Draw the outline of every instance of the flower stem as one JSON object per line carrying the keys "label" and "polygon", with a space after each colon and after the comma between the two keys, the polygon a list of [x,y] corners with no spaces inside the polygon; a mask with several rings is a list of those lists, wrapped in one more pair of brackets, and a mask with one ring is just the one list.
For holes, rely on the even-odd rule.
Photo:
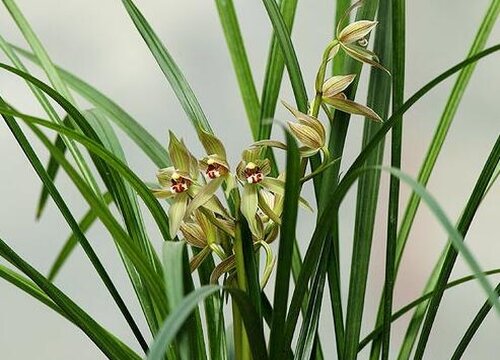
{"label": "flower stem", "polygon": [[333,39],[326,48],[323,54],[322,61],[319,68],[316,76],[315,85],[315,89],[316,93],[311,105],[309,112],[309,115],[316,117],[318,116],[320,107],[322,103],[322,89],[326,74],[326,69],[328,62],[330,59],[332,50],[338,45],[338,39]]}

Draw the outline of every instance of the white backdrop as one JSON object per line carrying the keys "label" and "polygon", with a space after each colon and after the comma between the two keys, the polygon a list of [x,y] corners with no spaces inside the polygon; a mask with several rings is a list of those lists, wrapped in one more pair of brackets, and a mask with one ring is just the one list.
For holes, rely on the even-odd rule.
{"label": "white backdrop", "polygon": [[[168,128],[185,137],[194,150],[200,149],[191,135],[191,127],[170,88],[118,0],[48,0],[42,1],[18,0],[19,5],[51,55],[54,61],[93,84],[112,97],[166,144]],[[233,160],[237,159],[243,146],[251,141],[233,72],[214,4],[210,1],[136,0],[138,5],[164,41],[193,87],[215,130],[225,142]],[[481,60],[468,88],[428,187],[453,221],[457,219],[500,129],[498,54]],[[0,123],[0,237],[43,272],[47,271],[69,231],[57,209],[51,202],[41,222],[34,222],[35,207],[41,185],[4,123]],[[489,1],[446,0],[440,1],[407,1],[407,96],[441,72],[465,57]],[[4,281],[0,281],[0,356],[4,359],[102,359],[103,355],[77,328]],[[397,283],[395,305],[397,309],[418,296],[446,240],[445,234],[423,205],[417,217]],[[82,251],[78,249],[55,282],[106,327],[135,347],[134,339]],[[470,283],[445,294],[426,354],[426,359],[447,359],[485,297],[477,284]],[[300,1],[293,38],[307,85],[311,84],[324,46],[330,39],[334,8],[330,0]],[[450,80],[431,92],[406,115],[404,129],[404,171],[416,175],[451,87]],[[496,186],[482,204],[466,240],[485,269],[500,267],[500,239],[498,233],[498,210],[500,187]],[[258,89],[262,86],[271,27],[261,1],[235,1]],[[386,201],[380,204],[373,250],[376,260],[371,265],[363,335],[372,328],[383,276]],[[88,236],[137,315],[139,309],[111,240],[98,224]],[[496,359],[500,351],[498,318],[492,312],[470,346],[465,359]],[[23,82],[2,72],[0,76],[0,94],[26,113],[42,114]],[[343,275],[346,280],[351,247],[355,196],[352,192],[342,208],[342,237]],[[123,141],[131,168],[146,180],[151,180],[156,169],[129,140]],[[363,122],[355,118],[350,124],[344,166],[349,163],[359,150]],[[85,204],[66,177],[60,175],[58,182],[75,215],[80,216],[87,210]],[[4,7],[0,6],[0,35],[19,45],[26,45]],[[334,358],[334,344],[327,304],[322,329],[327,358]],[[303,214],[299,237],[304,247],[309,239],[313,217]],[[403,318],[394,326],[393,347],[401,340],[408,318]],[[468,269],[459,258],[452,278],[468,274]],[[160,239],[150,219],[146,217],[154,242],[159,245]],[[292,101],[289,85],[286,80],[281,97]],[[490,45],[500,42],[499,28],[491,34]],[[384,176],[382,195],[386,193],[387,180]],[[283,118],[287,115],[281,109],[276,116]],[[404,187],[402,205],[409,192]],[[360,100],[366,89],[364,85],[359,92]],[[342,286],[347,294],[347,280]]]}

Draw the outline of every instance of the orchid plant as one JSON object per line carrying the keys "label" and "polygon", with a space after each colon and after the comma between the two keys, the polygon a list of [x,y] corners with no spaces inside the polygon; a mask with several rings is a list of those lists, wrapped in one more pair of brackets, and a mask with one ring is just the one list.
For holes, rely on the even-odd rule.
{"label": "orchid plant", "polygon": [[[193,152],[195,137],[182,139],[169,130],[167,148],[112,99],[54,63],[14,0],[1,0],[32,50],[25,50],[0,37],[0,49],[13,66],[0,63],[0,69],[26,81],[49,119],[23,113],[2,93],[0,111],[6,126],[43,183],[36,219],[43,216],[48,199],[52,199],[72,231],[46,276],[39,271],[0,237],[0,277],[76,325],[110,360],[259,360],[322,359],[357,360],[359,352],[371,345],[369,360],[388,360],[395,349],[393,322],[408,312],[413,312],[399,349],[398,360],[423,360],[445,290],[476,279],[486,300],[458,343],[451,360],[460,360],[491,308],[500,313],[500,285],[493,289],[486,276],[500,274],[500,268],[484,272],[464,241],[479,208],[500,175],[500,137],[493,147],[455,226],[426,187],[476,62],[500,50],[500,44],[484,49],[500,10],[500,0],[491,1],[467,58],[430,81],[405,102],[405,0],[336,1],[334,35],[324,48],[309,97],[291,36],[298,0],[261,0],[273,29],[262,94],[259,99],[233,0],[215,0],[254,140],[237,151],[242,153],[236,163],[221,139],[217,137],[185,76],[133,0],[120,1],[146,43],[196,131],[203,153]],[[394,312],[395,283],[420,202],[425,202],[447,235],[447,242],[419,299]],[[64,291],[56,278],[79,244],[137,342],[132,345],[115,335]],[[403,172],[402,122],[405,112],[438,84],[459,72],[416,181]],[[372,332],[363,337],[365,300],[375,295],[368,289],[370,265],[378,252],[371,252],[379,203],[384,201],[380,179],[383,172],[390,174],[383,286],[379,287],[380,303]],[[114,245],[141,311],[131,311],[86,233],[94,222],[100,222]],[[149,175],[136,174],[127,162],[115,125],[154,163]],[[78,222],[55,180],[62,170],[90,208]],[[343,157],[349,123],[364,118],[362,149],[351,164]],[[353,237],[342,236],[340,209],[351,187],[357,186]],[[282,102],[286,119],[275,116],[285,68],[295,97]],[[362,68],[370,68],[367,104],[355,95]],[[458,254],[471,269],[472,275],[449,282]],[[310,238],[297,235],[304,217],[316,218]],[[26,59],[41,67],[51,85],[30,74]],[[385,136],[391,131],[390,167],[382,166]],[[51,155],[45,168],[31,140],[38,141]],[[401,207],[400,182],[412,189],[405,212]],[[161,236],[161,255],[152,240],[151,231]],[[314,202],[305,200],[307,188],[314,190]],[[352,247],[352,257],[344,261],[344,247]],[[285,140],[277,139],[276,128],[284,130]],[[351,273],[346,280],[343,268],[349,264]],[[157,168],[155,183],[147,181]],[[49,130],[57,133],[55,140],[48,138]],[[324,331],[323,324],[333,325],[332,331]],[[332,311],[324,311],[327,297]]]}
{"label": "orchid plant", "polygon": [[[179,228],[188,245],[203,249],[201,253],[194,252],[191,262],[191,271],[195,270],[210,252],[214,252],[221,262],[213,271],[212,280],[218,280],[223,270],[231,277],[236,270],[234,243],[237,213],[241,213],[247,222],[257,249],[264,248],[266,254],[265,279],[261,284],[266,284],[275,261],[270,243],[276,239],[281,222],[286,173],[278,169],[279,177],[270,176],[273,165],[267,147],[287,150],[287,145],[277,140],[263,140],[254,143],[242,151],[242,158],[232,173],[222,141],[206,131],[199,131],[199,138],[207,153],[197,161],[183,141],[179,141],[174,134],[170,133],[169,155],[173,165],[159,170],[157,176],[160,188],[151,189],[156,198],[169,199],[169,218],[171,237],[177,236]],[[325,67],[335,60],[340,47],[353,59],[383,69],[375,54],[366,50],[369,35],[376,26],[376,21],[359,20],[345,26],[327,47],[317,77],[321,82],[316,84],[316,93],[320,95],[320,103],[347,113],[360,115],[379,122],[383,121],[372,109],[348,99],[343,92],[355,81],[356,74],[336,75],[327,79],[321,78]],[[288,129],[300,145],[300,156],[303,164],[319,152],[323,154],[318,170],[310,174],[303,174],[303,180],[309,180],[321,173],[330,163],[325,126],[318,118],[318,112],[311,106],[308,114],[303,113],[284,102],[283,103],[296,120],[287,122]],[[240,206],[231,210],[221,204],[231,199]],[[219,199],[217,191],[224,185],[226,198]],[[311,210],[311,206],[303,197],[299,203]],[[333,116],[330,121],[335,121]]]}

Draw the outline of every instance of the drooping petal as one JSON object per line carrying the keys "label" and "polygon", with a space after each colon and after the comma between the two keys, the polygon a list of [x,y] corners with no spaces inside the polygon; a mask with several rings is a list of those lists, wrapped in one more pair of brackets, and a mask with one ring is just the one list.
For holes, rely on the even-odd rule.
{"label": "drooping petal", "polygon": [[211,250],[208,246],[204,248],[197,254],[190,259],[190,268],[191,272],[195,271],[202,263],[211,252]]}
{"label": "drooping petal", "polygon": [[262,233],[262,229],[259,225],[256,216],[258,208],[258,189],[256,185],[250,184],[245,184],[243,188],[243,192],[241,200],[241,204],[240,208],[241,212],[246,219],[248,223],[249,227],[251,231],[257,238],[261,239],[263,234]]}
{"label": "drooping petal", "polygon": [[371,109],[367,107],[348,99],[343,96],[333,96],[335,97],[323,98],[326,103],[332,106],[337,109],[347,113],[361,115],[376,121],[378,122],[382,122],[382,120],[378,114],[377,114]]}
{"label": "drooping petal", "polygon": [[236,267],[236,260],[234,255],[231,255],[216,266],[212,272],[211,276],[210,277],[210,282],[211,284],[215,284],[217,283],[219,278],[224,274],[231,271],[232,270]]}
{"label": "drooping petal", "polygon": [[192,246],[199,248],[203,248],[207,246],[207,239],[200,225],[196,223],[192,222],[182,222],[180,226],[180,230],[184,237],[187,243]]}
{"label": "drooping petal", "polygon": [[274,255],[270,246],[266,242],[262,241],[258,242],[258,244],[264,248],[266,254],[266,258],[264,270],[262,277],[260,286],[262,290],[266,285],[269,279],[276,261],[276,259]]}
{"label": "drooping petal", "polygon": [[368,50],[354,44],[348,45],[342,45],[342,47],[347,54],[354,59],[363,63],[366,63],[379,69],[384,71],[390,75],[390,72],[386,68],[381,65],[377,56],[372,52]]}
{"label": "drooping petal", "polygon": [[[265,177],[260,184],[260,185],[273,193],[279,195],[284,196],[285,182],[284,180],[274,178],[270,177]],[[299,199],[299,203],[311,211],[313,211],[313,209],[309,203],[308,201],[301,197]]]}
{"label": "drooping petal", "polygon": [[356,21],[346,26],[338,35],[338,39],[341,43],[348,44],[359,41],[369,34],[375,27],[378,23],[377,21],[362,20]]}
{"label": "drooping petal", "polygon": [[261,140],[256,142],[255,142],[250,146],[255,147],[260,147],[264,146],[271,147],[279,148],[285,150],[287,150],[287,145],[282,142],[274,140]]}
{"label": "drooping petal", "polygon": [[186,215],[188,216],[195,210],[199,207],[204,205],[213,197],[215,193],[222,184],[225,178],[220,177],[215,179],[214,179],[209,182],[198,191],[189,204],[186,211]]}
{"label": "drooping petal", "polygon": [[258,203],[260,208],[264,214],[268,216],[271,220],[280,225],[281,225],[281,218],[280,220],[278,213],[277,215],[271,207],[272,205],[269,204],[265,197],[265,192],[266,191],[262,190],[258,192]]}
{"label": "drooping petal", "polygon": [[171,237],[174,238],[179,230],[181,222],[184,218],[186,210],[189,197],[187,193],[180,193],[175,196],[173,201],[170,206],[168,212],[169,217],[170,233]]}
{"label": "drooping petal", "polygon": [[[220,201],[216,196],[211,196],[202,206],[205,208],[211,211],[223,216],[227,218],[230,218],[230,216]],[[195,198],[201,190],[202,188],[200,185],[196,184],[192,184],[189,188],[187,192],[191,197],[191,198]]]}
{"label": "drooping petal", "polygon": [[356,76],[355,74],[350,74],[348,75],[333,76],[324,82],[323,87],[323,96],[329,97],[334,96],[342,92],[352,83]]}

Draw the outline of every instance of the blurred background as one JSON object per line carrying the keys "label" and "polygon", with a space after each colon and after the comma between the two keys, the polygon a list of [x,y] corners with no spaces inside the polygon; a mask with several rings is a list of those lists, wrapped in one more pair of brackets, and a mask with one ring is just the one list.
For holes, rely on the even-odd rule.
{"label": "blurred background", "polygon": [[[190,125],[168,84],[118,0],[17,0],[19,5],[55,62],[94,85],[121,105],[161,141],[166,144],[168,128],[183,137],[194,152],[201,153]],[[241,150],[252,141],[214,2],[194,0],[136,0],[137,4],[162,39],[190,82],[216,132],[225,143],[232,160],[237,161]],[[428,187],[453,222],[458,218],[500,129],[500,76],[498,54],[480,61],[464,97]],[[0,121],[0,237],[45,274],[69,233],[68,227],[51,201],[39,223],[35,221],[35,208],[42,185],[4,123]],[[407,1],[407,43],[406,98],[447,68],[464,59],[488,5],[488,0]],[[0,358],[5,359],[104,359],[103,355],[79,329],[8,283],[0,281]],[[419,296],[429,274],[446,242],[445,233],[423,204],[418,213],[398,277],[394,302],[397,309]],[[123,320],[81,249],[77,249],[56,280],[56,284],[107,328],[130,344],[136,344]],[[485,297],[475,281],[446,292],[432,332],[425,359],[448,359]],[[332,37],[333,0],[299,1],[293,39],[310,95],[315,73],[324,47]],[[416,176],[452,85],[454,78],[434,89],[406,114],[404,124],[403,171]],[[495,186],[480,207],[466,241],[485,270],[500,267],[499,205],[500,186]],[[257,87],[261,91],[271,28],[261,1],[235,1]],[[387,176],[383,175],[362,335],[372,330],[384,274]],[[135,313],[139,314],[139,308],[113,243],[101,225],[97,223],[89,232],[89,238]],[[469,347],[464,359],[498,359],[500,322],[492,311]],[[355,204],[355,191],[351,191],[341,210],[342,288],[347,293]],[[43,115],[24,82],[1,71],[1,95],[25,113]],[[156,167],[120,132],[131,168],[146,181],[153,180]],[[363,119],[355,117],[351,122],[343,164],[344,170],[360,150]],[[86,204],[63,173],[57,182],[77,219],[87,210]],[[0,35],[23,48],[26,44],[4,7],[0,5]],[[327,301],[321,329],[326,359],[335,359],[331,317]],[[305,213],[301,215],[298,237],[304,249],[310,238],[314,216]],[[392,340],[394,358],[407,325],[408,316],[395,323]],[[460,258],[451,277],[456,278],[471,273]],[[364,104],[368,73],[365,68],[357,99]],[[159,247],[161,240],[150,218],[146,217],[153,240]],[[286,75],[281,98],[293,102]],[[492,45],[500,41],[500,28],[496,27],[487,44]],[[405,206],[409,192],[403,184],[401,204]],[[43,159],[48,159],[45,150],[34,142]],[[286,119],[287,114],[280,108],[276,118]],[[312,199],[311,189],[306,189],[306,197]],[[491,277],[490,281],[496,285],[500,278]],[[367,350],[359,358],[367,359]],[[35,74],[42,75],[38,69],[32,68]],[[7,62],[2,53],[0,61]]]}

